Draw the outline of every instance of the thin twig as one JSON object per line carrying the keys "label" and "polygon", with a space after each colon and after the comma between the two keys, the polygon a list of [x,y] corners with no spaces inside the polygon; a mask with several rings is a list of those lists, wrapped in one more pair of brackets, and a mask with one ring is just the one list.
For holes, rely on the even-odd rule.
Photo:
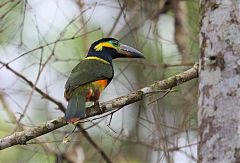
{"label": "thin twig", "polygon": [[[36,91],[40,94],[45,98],[49,100],[58,106],[59,109],[64,113],[65,113],[66,108],[64,107],[62,103],[56,100],[40,89],[24,76],[13,69],[7,64],[6,64],[1,61],[0,60],[0,64],[4,65],[5,67],[17,76],[23,80],[27,83],[33,88],[34,87]],[[88,141],[100,154],[105,160],[106,162],[111,163],[111,162],[107,155],[92,139],[87,132],[87,131],[84,130],[81,125],[77,125],[77,126],[84,136]],[[60,124],[56,123],[59,124],[55,127],[59,128],[58,126],[60,126],[61,127],[66,125],[66,122],[62,119],[60,122],[57,120],[53,122],[59,122]],[[41,135],[39,135],[34,133],[32,134],[37,137]],[[45,134],[44,132],[46,127],[46,126],[41,128],[44,130],[43,133]],[[21,141],[18,143],[18,141],[14,143],[22,144]],[[53,124],[52,123],[51,120],[49,123]],[[0,149],[2,149],[1,146],[0,144]],[[0,143],[1,145],[1,140]],[[54,124],[53,126],[55,126]]]}
{"label": "thin twig", "polygon": [[[145,87],[137,91],[132,92],[128,94],[103,103],[101,103],[101,109],[92,107],[91,108],[87,108],[87,114],[85,118],[82,119],[84,119],[97,115],[98,115],[114,110],[118,108],[121,108],[130,104],[138,101],[143,100],[146,93],[151,92],[155,89],[160,89],[162,90],[171,88],[188,81],[198,77],[198,64],[195,64],[192,68],[188,70],[177,75],[173,76],[161,81],[158,81],[151,85],[147,87]],[[0,150],[10,147],[15,145],[26,144],[28,141],[53,131],[57,129],[66,125],[68,125],[67,124],[64,119],[65,118],[58,118],[50,121],[48,121],[43,125],[41,125],[36,127],[30,128],[24,131],[18,132],[13,133],[13,134],[0,139]],[[7,64],[6,67],[8,67]]]}

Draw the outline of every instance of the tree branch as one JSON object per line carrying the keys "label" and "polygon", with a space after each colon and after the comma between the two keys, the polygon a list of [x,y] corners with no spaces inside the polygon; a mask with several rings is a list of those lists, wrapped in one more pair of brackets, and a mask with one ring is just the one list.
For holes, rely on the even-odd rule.
{"label": "tree branch", "polygon": [[[135,102],[142,100],[144,96],[157,90],[165,90],[171,88],[188,81],[190,80],[198,77],[198,64],[196,63],[192,68],[186,71],[161,81],[158,81],[151,85],[130,93],[124,96],[119,97],[114,99],[100,104],[100,108],[95,106],[88,108],[87,109],[86,117],[82,119],[84,119],[97,115],[118,109]],[[30,128],[20,132],[16,132],[11,135],[8,136],[1,139],[0,140],[0,150],[16,145],[24,145],[28,141],[45,134],[64,126],[68,125],[62,117],[49,121],[47,121],[44,125],[40,125],[36,127]]]}
{"label": "tree branch", "polygon": [[[66,109],[63,105],[63,104],[50,96],[35,85],[34,85],[32,81],[29,80],[24,76],[10,67],[9,65],[1,61],[0,60],[0,64],[1,64],[4,66],[18,77],[26,82],[30,87],[35,89],[35,91],[36,91],[45,98],[57,105],[60,110],[61,110],[64,114]],[[97,150],[107,163],[111,163],[111,161],[108,157],[106,153],[97,145],[86,131],[82,128],[82,126],[78,124],[77,126],[80,131],[82,131],[83,136],[84,136],[91,145]],[[47,126],[49,125],[56,129],[63,126],[66,125],[66,122],[62,122],[65,120],[61,119],[55,119],[55,120],[47,122],[46,126],[41,126],[42,130],[46,131],[44,130],[49,127]],[[32,134],[29,138],[32,136],[35,138],[41,135],[37,135],[37,133],[33,132],[32,132]],[[24,144],[26,143],[21,143],[21,140],[17,140],[17,142],[14,142],[13,145],[20,144]],[[15,141],[10,138],[9,140],[10,141]],[[33,130],[33,131],[37,130],[37,128]],[[24,142],[26,138],[23,138]],[[42,134],[45,134],[43,131]],[[0,146],[0,151],[1,149],[1,145]],[[55,124],[56,122],[57,126]],[[51,130],[48,131],[51,132]],[[30,138],[29,140],[31,140]],[[1,143],[1,139],[0,142]],[[59,124],[59,127],[58,126]]]}

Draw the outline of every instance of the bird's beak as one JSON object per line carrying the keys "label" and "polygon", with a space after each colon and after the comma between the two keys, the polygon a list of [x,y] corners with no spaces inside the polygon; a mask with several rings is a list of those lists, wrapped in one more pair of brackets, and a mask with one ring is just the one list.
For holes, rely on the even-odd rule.
{"label": "bird's beak", "polygon": [[142,53],[135,49],[131,47],[120,43],[120,48],[119,46],[118,53],[119,53],[123,56],[121,57],[134,58],[145,58]]}

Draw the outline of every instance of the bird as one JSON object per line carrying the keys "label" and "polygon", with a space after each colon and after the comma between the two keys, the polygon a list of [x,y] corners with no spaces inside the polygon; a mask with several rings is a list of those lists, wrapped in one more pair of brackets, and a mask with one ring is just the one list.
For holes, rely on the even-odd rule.
{"label": "bird", "polygon": [[92,105],[98,103],[99,97],[102,92],[111,81],[113,79],[114,73],[113,65],[112,60],[118,58],[144,58],[144,55],[139,51],[129,46],[120,43],[117,39],[113,38],[102,38],[91,45],[88,51],[87,56],[83,59],[75,66],[71,72],[69,77],[66,82],[65,87],[64,96],[68,103],[64,119],[69,123],[78,123],[85,115],[87,105],[92,104]]}

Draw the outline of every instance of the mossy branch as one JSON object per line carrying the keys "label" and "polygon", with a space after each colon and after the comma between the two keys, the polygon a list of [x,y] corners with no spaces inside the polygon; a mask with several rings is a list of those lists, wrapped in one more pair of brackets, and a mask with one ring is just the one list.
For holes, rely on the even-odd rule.
{"label": "mossy branch", "polygon": [[[119,97],[114,99],[100,104],[100,108],[95,106],[87,109],[86,117],[83,119],[88,118],[97,115],[99,115],[128,105],[141,100],[143,99],[145,95],[153,92],[157,90],[164,90],[172,88],[178,85],[198,77],[198,64],[196,63],[192,68],[188,70],[174,76],[173,76],[161,81],[157,81],[151,85],[130,93],[124,96]],[[40,125],[36,127],[26,129],[23,131],[14,133],[1,139],[0,140],[0,150],[16,145],[22,145],[26,144],[29,140],[31,140],[35,138],[51,132],[66,125],[68,125],[62,117],[60,118],[54,119],[50,121],[47,121],[44,125]]]}

